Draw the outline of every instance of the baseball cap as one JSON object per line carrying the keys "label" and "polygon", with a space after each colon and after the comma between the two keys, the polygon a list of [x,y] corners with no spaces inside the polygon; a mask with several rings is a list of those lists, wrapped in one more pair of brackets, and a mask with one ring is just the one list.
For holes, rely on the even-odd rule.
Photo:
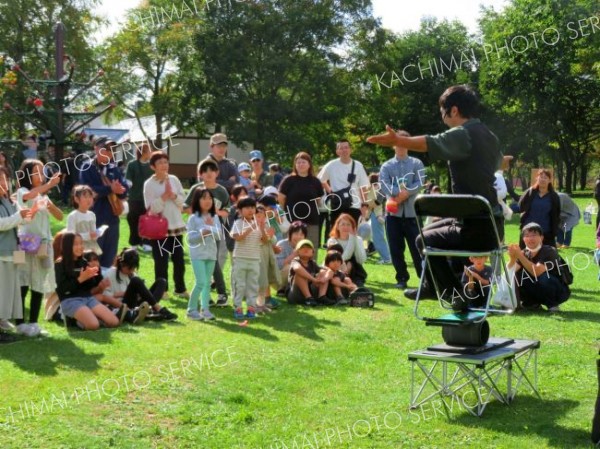
{"label": "baseball cap", "polygon": [[263,195],[273,195],[278,196],[278,192],[279,193],[277,188],[273,186],[267,186],[263,191]]}
{"label": "baseball cap", "polygon": [[301,239],[297,244],[295,248],[295,250],[298,250],[305,246],[309,246],[312,249],[314,249],[314,245],[313,244],[310,240],[306,239]]}
{"label": "baseball cap", "polygon": [[219,133],[212,135],[210,139],[210,145],[215,145],[223,143],[228,143],[228,140],[226,135],[222,133]]}
{"label": "baseball cap", "polygon": [[99,137],[94,140],[94,146],[105,148],[111,145],[116,145],[116,142],[108,136],[104,135]]}
{"label": "baseball cap", "polygon": [[238,165],[238,172],[247,171],[251,171],[251,168],[249,164],[245,162],[243,162]]}
{"label": "baseball cap", "polygon": [[264,160],[262,152],[259,150],[254,150],[249,153],[249,159],[250,161],[257,160]]}

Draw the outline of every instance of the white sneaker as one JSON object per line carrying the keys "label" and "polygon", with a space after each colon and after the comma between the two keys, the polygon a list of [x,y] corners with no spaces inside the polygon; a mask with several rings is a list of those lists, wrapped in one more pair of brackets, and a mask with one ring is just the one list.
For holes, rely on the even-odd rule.
{"label": "white sneaker", "polygon": [[214,315],[209,311],[207,310],[205,310],[201,312],[200,315],[203,320],[214,320],[216,319]]}
{"label": "white sneaker", "polygon": [[16,330],[17,334],[20,334],[29,337],[33,337],[38,335],[37,331],[36,329],[31,327],[31,325],[24,323],[17,325]]}
{"label": "white sneaker", "polygon": [[30,323],[29,325],[32,335],[29,336],[39,336],[42,332],[42,330],[37,323]]}
{"label": "white sneaker", "polygon": [[204,319],[202,315],[196,310],[192,310],[194,311],[188,311],[187,314],[188,319],[196,321],[200,321]]}
{"label": "white sneaker", "polygon": [[1,320],[0,321],[0,329],[4,331],[12,331],[16,328],[15,327],[9,320],[3,319]]}
{"label": "white sneaker", "polygon": [[560,312],[561,310],[559,306],[553,306],[555,307],[550,307],[548,310],[551,312]]}
{"label": "white sneaker", "polygon": [[140,246],[139,245],[140,250],[144,252],[151,252],[152,250],[152,246],[148,245],[149,244],[145,244]]}

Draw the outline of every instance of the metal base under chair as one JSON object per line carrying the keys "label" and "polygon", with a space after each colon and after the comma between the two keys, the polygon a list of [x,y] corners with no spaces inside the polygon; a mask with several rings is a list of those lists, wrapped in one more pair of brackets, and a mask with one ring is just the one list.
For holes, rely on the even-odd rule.
{"label": "metal base under chair", "polygon": [[[451,415],[454,410],[465,410],[475,416],[481,416],[486,406],[493,397],[502,403],[509,404],[515,397],[521,385],[527,385],[537,397],[541,399],[537,386],[537,350],[541,346],[538,340],[515,340],[496,338],[490,338],[488,344],[496,347],[480,353],[468,354],[449,351],[448,345],[433,346],[427,349],[411,352],[408,356],[411,366],[411,393],[410,408],[414,409],[435,398],[441,399],[447,415]],[[419,371],[425,376],[418,381]]]}

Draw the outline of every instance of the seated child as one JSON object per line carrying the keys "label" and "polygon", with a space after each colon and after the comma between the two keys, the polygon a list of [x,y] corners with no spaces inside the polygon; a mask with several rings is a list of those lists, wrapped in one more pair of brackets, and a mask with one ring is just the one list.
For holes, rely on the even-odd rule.
{"label": "seated child", "polygon": [[357,226],[353,217],[345,213],[341,213],[332,227],[327,247],[336,243],[341,245],[343,249],[342,256],[346,265],[345,273],[351,277],[356,285],[363,286],[367,278],[367,273],[362,264],[366,261],[367,256],[362,237],[357,235]]}
{"label": "seated child", "polygon": [[136,271],[139,267],[139,254],[135,248],[124,248],[117,257],[113,266],[107,271],[106,278],[110,283],[104,293],[122,301],[124,306],[132,313],[125,319],[134,324],[139,324],[146,318],[158,321],[171,321],[177,319],[177,315],[158,304],[166,289],[166,281],[160,277],[148,290],[141,278],[136,275]]}
{"label": "seated child", "polygon": [[485,264],[487,260],[486,256],[476,257],[472,256],[468,258],[472,265],[464,268],[464,270],[461,281],[463,288],[464,297],[468,299],[470,306],[479,307],[485,307],[493,273],[491,267]]}
{"label": "seated child", "polygon": [[278,267],[280,271],[280,278],[281,282],[278,291],[278,295],[283,296],[287,296],[287,290],[289,289],[288,278],[290,265],[293,259],[298,255],[295,249],[296,246],[299,241],[307,238],[307,225],[300,221],[294,221],[290,226],[287,233],[287,239],[284,239],[277,242],[277,246],[279,250],[276,254],[276,259]]}
{"label": "seated child", "polygon": [[[297,257],[293,259],[289,272],[289,279],[290,289],[287,296],[289,304],[303,304],[309,306],[316,306],[320,304],[325,304],[327,300],[326,293],[332,273],[318,266],[313,259],[314,247],[310,240],[304,239],[299,242],[296,246]],[[320,300],[315,300],[316,296]]]}
{"label": "seated child", "polygon": [[98,301],[92,294],[92,289],[98,285],[98,279],[99,267],[90,267],[83,257],[83,241],[79,235],[67,232],[63,235],[62,246],[62,258],[55,263],[56,291],[60,300],[62,311],[66,317],[75,319],[84,330],[95,330],[99,328],[101,322],[108,327],[118,327],[119,319],[105,306]]}
{"label": "seated child", "polygon": [[340,270],[343,263],[343,259],[341,253],[335,250],[331,250],[327,252],[324,263],[327,270],[331,272],[329,284],[327,291],[328,305],[347,305],[348,301],[347,298],[350,292],[354,291],[357,287],[352,281],[350,277],[346,276],[344,272]]}

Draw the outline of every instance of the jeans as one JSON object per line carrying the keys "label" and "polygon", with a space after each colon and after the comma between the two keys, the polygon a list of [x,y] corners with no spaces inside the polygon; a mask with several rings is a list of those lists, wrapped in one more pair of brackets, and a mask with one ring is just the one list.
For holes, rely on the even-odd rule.
{"label": "jeans", "polygon": [[99,258],[101,267],[111,267],[113,264],[118,251],[119,236],[120,232],[119,227],[119,223],[109,225],[102,236],[96,241],[102,250],[102,254]]}
{"label": "jeans", "polygon": [[204,310],[208,310],[209,306],[210,296],[211,274],[213,273],[216,262],[215,260],[191,260],[196,281],[193,289],[192,290],[188,304],[188,312],[197,311],[199,299],[201,299],[201,308]]}
{"label": "jeans", "polygon": [[376,250],[379,254],[382,261],[390,262],[390,252],[387,241],[386,242],[383,226],[378,220],[376,215],[372,210],[370,217],[372,240]]}
{"label": "jeans", "polygon": [[570,230],[565,232],[564,230],[560,230],[558,231],[556,239],[557,239],[557,243],[561,245],[570,246],[572,238],[572,229]]}
{"label": "jeans", "polygon": [[416,240],[419,234],[416,218],[407,218],[388,215],[386,217],[386,225],[387,237],[391,254],[391,259],[395,269],[397,282],[407,282],[410,276],[408,272],[404,254],[407,243],[414,266],[418,277],[420,278],[422,273],[422,261],[421,256],[416,244]]}

